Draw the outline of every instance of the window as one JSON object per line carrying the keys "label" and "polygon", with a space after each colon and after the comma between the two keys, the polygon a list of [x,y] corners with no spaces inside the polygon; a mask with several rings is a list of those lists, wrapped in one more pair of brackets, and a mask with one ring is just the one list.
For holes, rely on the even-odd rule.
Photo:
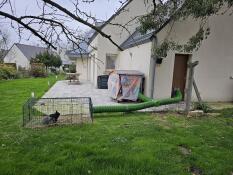
{"label": "window", "polygon": [[117,55],[113,54],[107,54],[106,57],[106,69],[115,69],[116,65],[115,66],[116,62],[116,59]]}

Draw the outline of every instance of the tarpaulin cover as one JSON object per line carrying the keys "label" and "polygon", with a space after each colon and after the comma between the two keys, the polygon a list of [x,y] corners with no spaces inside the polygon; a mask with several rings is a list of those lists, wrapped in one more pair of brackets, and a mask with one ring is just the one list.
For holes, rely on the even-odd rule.
{"label": "tarpaulin cover", "polygon": [[117,99],[118,95],[120,91],[120,79],[118,74],[112,73],[111,73],[108,80],[108,90],[110,91],[110,95],[113,99]]}
{"label": "tarpaulin cover", "polygon": [[138,95],[140,90],[140,87],[142,79],[141,73],[140,75],[124,74],[119,74],[116,72],[114,72],[110,74],[108,81],[108,88],[110,92],[110,94],[112,98],[120,101],[123,100],[128,100],[135,101],[138,99]]}

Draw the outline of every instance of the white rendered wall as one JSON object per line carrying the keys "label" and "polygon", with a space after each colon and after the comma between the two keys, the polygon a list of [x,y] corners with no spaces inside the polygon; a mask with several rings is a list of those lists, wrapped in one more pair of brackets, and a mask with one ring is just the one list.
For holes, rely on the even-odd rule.
{"label": "white rendered wall", "polygon": [[[194,61],[198,60],[199,64],[195,70],[195,79],[200,92],[202,97],[206,101],[233,101],[233,80],[229,77],[233,75],[233,37],[232,33],[233,25],[233,18],[227,13],[224,15],[214,16],[209,19],[208,23],[211,30],[211,33],[207,40],[204,40],[199,50],[192,53],[192,60]],[[161,66],[156,66],[156,72],[155,91],[154,93],[156,98],[161,98],[170,97],[172,85],[175,52],[170,50],[167,57],[163,62]],[[187,20],[174,23],[171,31],[171,24],[157,34],[158,39],[161,44],[168,32],[171,32],[169,36],[174,40],[180,43],[184,43],[197,31],[201,21],[196,21],[191,19],[187,19]],[[196,99],[194,92],[193,94],[193,99]]]}
{"label": "white rendered wall", "polygon": [[17,69],[19,66],[27,69],[31,68],[30,67],[30,63],[29,61],[24,55],[18,48],[16,45],[13,45],[7,54],[4,58],[4,63],[16,63]]}
{"label": "white rendered wall", "polygon": [[[95,73],[95,77],[92,77],[92,83],[93,81],[96,86],[96,80],[98,75],[105,74],[106,62],[106,54],[119,54],[119,49],[110,42],[110,41],[103,37],[98,34],[95,39],[96,40],[92,41],[91,45],[97,47],[97,52],[99,53],[95,54],[99,56],[97,58],[98,65],[95,70],[96,74]],[[152,0],[149,0],[149,3],[144,3],[144,0],[133,0],[122,12],[113,19],[112,18],[111,23],[117,24],[121,24],[123,25],[130,21],[133,18],[137,16],[143,15],[151,11],[152,7]],[[123,43],[136,29],[139,25],[139,24],[134,21],[127,26],[128,31],[125,30],[121,27],[109,24],[105,26],[102,30],[104,32],[109,35],[110,35],[114,42],[115,42],[119,45]]]}
{"label": "white rendered wall", "polygon": [[144,73],[145,77],[145,95],[149,95],[149,81],[148,83],[149,76],[149,72],[151,53],[151,47],[152,43],[150,42],[139,46],[133,47],[124,51],[119,53],[117,60],[117,69],[120,70],[136,70],[141,72]]}

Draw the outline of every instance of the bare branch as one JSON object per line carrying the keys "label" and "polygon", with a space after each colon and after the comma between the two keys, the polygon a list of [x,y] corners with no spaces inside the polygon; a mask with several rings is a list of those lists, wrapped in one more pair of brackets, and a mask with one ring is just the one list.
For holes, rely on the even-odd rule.
{"label": "bare branch", "polygon": [[21,19],[14,16],[5,12],[1,11],[0,12],[0,16],[3,16],[12,20],[13,21],[17,22],[19,24],[30,31],[36,36],[39,38],[49,46],[55,49],[57,48],[50,42],[38,33],[35,29],[31,27],[27,24],[23,22],[22,21]]}
{"label": "bare branch", "polygon": [[79,17],[69,11],[65,8],[61,6],[57,3],[53,2],[55,1],[47,0],[43,0],[44,2],[49,4],[54,7],[55,7],[72,18],[77,21],[95,30],[96,31],[102,36],[106,38],[114,45],[120,50],[122,51],[123,50],[117,43],[112,40],[111,35],[108,35],[100,30],[99,28],[91,24]]}

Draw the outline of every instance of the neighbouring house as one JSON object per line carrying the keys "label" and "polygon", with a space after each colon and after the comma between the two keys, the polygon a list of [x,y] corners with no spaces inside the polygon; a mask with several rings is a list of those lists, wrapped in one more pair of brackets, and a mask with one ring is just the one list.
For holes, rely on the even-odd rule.
{"label": "neighbouring house", "polygon": [[64,70],[64,72],[66,68],[68,70],[70,65],[75,64],[76,64],[74,60],[70,60],[70,59],[66,53],[67,51],[68,50],[64,49],[59,48],[58,51],[59,54],[61,58],[62,62],[61,70]]}
{"label": "neighbouring house", "polygon": [[[70,50],[63,50],[61,55],[65,63],[66,61],[67,63],[67,59],[69,64],[75,64],[76,66],[76,72],[79,73],[80,73],[80,75],[79,77],[81,81],[89,81],[90,67],[90,59],[88,50],[88,46],[87,42],[83,42],[79,44],[79,49],[74,47],[74,49]],[[88,34],[86,36],[88,39]],[[90,31],[91,33],[93,32],[91,31]]]}
{"label": "neighbouring house", "polygon": [[78,52],[75,50],[70,50],[66,51],[66,54],[69,59],[74,63],[72,64],[76,64],[76,72],[79,73],[80,73],[80,80],[83,81],[87,81],[89,80],[90,66],[90,58],[88,53],[84,53],[80,54],[80,52]]}
{"label": "neighbouring house", "polygon": [[37,54],[42,53],[47,51],[47,48],[36,46],[27,45],[25,44],[15,43],[9,50],[5,56],[4,59],[4,63],[15,63],[17,68],[22,67],[22,68],[29,69],[30,67],[30,60],[36,56]]}
{"label": "neighbouring house", "polygon": [[[186,93],[187,81],[189,69],[186,63],[198,60],[199,64],[195,69],[195,80],[203,100],[208,101],[233,101],[233,37],[232,33],[233,25],[233,19],[229,11],[224,11],[223,15],[214,15],[209,18],[208,24],[211,29],[211,33],[208,39],[204,40],[198,50],[191,53],[182,53],[175,51],[169,51],[167,57],[162,60],[158,60],[154,55],[152,51],[155,47],[167,38],[171,38],[176,42],[181,44],[187,42],[189,38],[198,31],[200,25],[200,21],[191,18],[180,21],[174,21],[170,18],[158,31],[152,31],[142,35],[136,28],[140,25],[135,22],[128,26],[128,31],[124,31],[119,26],[111,25],[111,23],[125,24],[132,19],[137,16],[148,13],[151,9],[151,4],[146,4],[141,0],[134,0],[129,2],[124,6],[106,22],[99,27],[102,31],[111,36],[113,40],[124,49],[120,50],[106,39],[99,34],[95,32],[90,39],[90,45],[95,47],[96,49],[89,48],[90,52],[89,57],[91,57],[90,71],[89,78],[94,85],[97,86],[97,76],[108,73],[108,69],[129,70],[137,70],[143,72],[145,76],[145,94],[155,98],[166,98],[171,97],[172,92],[175,88],[179,88],[182,92],[185,99]],[[194,92],[193,94],[193,100],[197,99]]]}
{"label": "neighbouring house", "polygon": [[[20,68],[18,67],[29,69],[30,67],[30,61],[33,57],[34,59],[36,55],[40,53],[47,52],[48,50],[48,48],[36,46],[29,45],[17,43],[15,43],[9,50],[5,55],[3,59],[4,61],[4,63],[15,63],[17,68]],[[75,61],[70,60],[68,56],[66,55],[66,51],[57,52],[50,50],[48,51],[51,52],[54,54],[59,54],[61,58],[63,67],[64,66],[68,66],[72,64],[75,64]]]}

